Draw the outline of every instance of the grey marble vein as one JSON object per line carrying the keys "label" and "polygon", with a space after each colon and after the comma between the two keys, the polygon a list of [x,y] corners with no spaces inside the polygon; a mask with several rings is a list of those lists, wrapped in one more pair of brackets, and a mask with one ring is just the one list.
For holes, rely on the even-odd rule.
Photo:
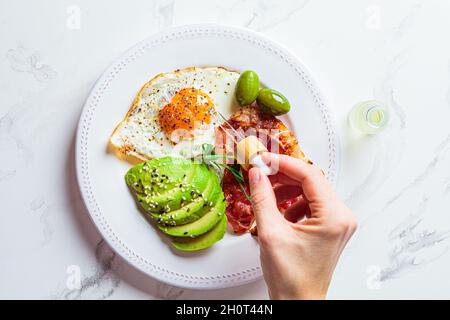
{"label": "grey marble vein", "polygon": [[433,172],[434,172],[437,166],[439,159],[438,157],[434,157],[428,164],[425,168],[419,175],[414,178],[414,180],[404,187],[397,193],[392,196],[386,203],[383,207],[381,211],[383,212],[385,211],[408,191],[415,187],[421,183]]}
{"label": "grey marble vein", "polygon": [[[450,237],[450,230],[443,231],[433,230],[429,230],[422,226],[422,224],[429,202],[429,198],[425,197],[419,205],[417,211],[407,216],[403,221],[393,228],[388,237],[390,248],[388,256],[388,265],[382,269],[379,275],[379,280],[384,281],[396,278],[416,268],[430,263],[438,259],[448,252],[448,245],[443,245]],[[430,256],[428,253],[429,249],[437,246],[440,246],[438,252]]]}
{"label": "grey marble vein", "polygon": [[28,103],[20,103],[15,105],[0,118],[0,150],[9,156],[8,158],[2,157],[0,161],[2,168],[0,172],[0,183],[14,177],[20,168],[30,162],[33,157],[31,145],[31,140],[28,136],[24,136],[27,132],[23,130],[23,126],[16,126],[24,119],[24,115],[30,107]]}
{"label": "grey marble vein", "polygon": [[235,19],[235,15],[240,12],[249,11],[249,13],[245,18],[240,20],[239,23],[243,26],[258,31],[264,31],[290,19],[294,15],[306,7],[310,0],[287,0],[283,1],[273,0],[240,0],[233,3],[229,9],[224,12],[223,16],[225,20],[224,22],[229,22]]}
{"label": "grey marble vein", "polygon": [[32,117],[34,103],[30,103],[42,89],[48,88],[52,81],[56,79],[58,74],[50,65],[43,63],[39,53],[27,49],[22,46],[16,48],[10,49],[4,54],[12,72],[19,73],[27,73],[33,76],[35,86],[31,84],[23,90],[22,101],[14,104],[0,117],[0,149],[9,155],[8,159],[4,158],[1,159],[0,183],[15,177],[19,170],[32,161],[33,157],[32,142],[33,144],[33,135],[32,128],[34,117]]}
{"label": "grey marble vein", "polygon": [[0,183],[4,181],[6,181],[15,176],[17,172],[17,170],[10,170],[8,171],[0,170]]}
{"label": "grey marble vein", "polygon": [[[378,213],[369,217],[378,217],[383,213],[394,213],[390,209],[394,203],[411,203],[411,196],[419,187],[423,189],[423,198],[416,211],[406,216],[399,224],[392,228],[388,236],[388,262],[379,275],[379,280],[384,281],[397,278],[408,272],[431,263],[439,259],[447,253],[449,249],[450,228],[445,229],[444,225],[436,223],[436,215],[444,214],[445,207],[441,205],[449,186],[450,176],[446,179],[442,179],[442,170],[446,168],[450,153],[450,134],[436,147],[434,156],[423,170],[396,194],[392,196]],[[444,194],[435,192],[436,188],[444,190]],[[444,208],[432,212],[430,208]],[[434,188],[430,191],[429,186],[431,182]],[[395,214],[403,214],[396,210]]]}
{"label": "grey marble vein", "polygon": [[361,183],[351,192],[346,201],[348,205],[354,209],[366,203],[368,198],[381,187],[392,174],[397,166],[406,147],[406,141],[403,132],[407,125],[407,116],[403,106],[397,102],[395,95],[395,81],[399,71],[403,65],[407,51],[403,51],[396,55],[386,65],[385,71],[378,84],[374,89],[374,98],[387,104],[391,111],[391,116],[389,128],[384,132],[376,137],[371,138],[376,149],[372,166],[368,173]]}
{"label": "grey marble vein", "polygon": [[5,57],[9,60],[10,66],[13,71],[30,73],[37,81],[42,82],[49,82],[57,78],[58,74],[50,65],[43,63],[40,57],[39,53],[32,51],[21,46],[13,49],[8,50]]}
{"label": "grey marble vein", "polygon": [[185,290],[180,288],[163,283],[158,283],[156,290],[156,296],[164,299],[173,300],[177,299],[181,297],[185,291]]}
{"label": "grey marble vein", "polygon": [[387,64],[386,69],[384,75],[380,81],[378,87],[375,88],[374,93],[375,98],[388,104],[388,105],[393,111],[400,123],[400,128],[404,129],[407,125],[407,116],[403,106],[397,102],[395,95],[395,83],[396,77],[400,70],[403,66],[406,58],[406,56],[409,50],[404,50],[399,53]]}
{"label": "grey marble vein", "polygon": [[98,264],[98,266],[94,272],[81,278],[81,289],[71,290],[66,289],[59,293],[54,297],[57,299],[65,299],[76,300],[93,299],[102,300],[111,297],[120,284],[120,280],[113,271],[113,267],[117,266],[117,262],[116,255],[103,239],[97,245],[95,254]]}
{"label": "grey marble vein", "polygon": [[392,35],[392,39],[393,41],[397,41],[405,36],[411,28],[415,21],[418,15],[422,9],[424,4],[424,0],[415,0],[417,1],[413,1],[413,4],[404,16],[394,28],[393,31]]}
{"label": "grey marble vein", "polygon": [[393,204],[399,199],[408,191],[422,183],[426,178],[436,171],[437,166],[442,160],[443,156],[450,148],[450,135],[442,141],[436,149],[436,154],[433,158],[428,164],[423,171],[418,174],[411,182],[404,187],[397,193],[390,198],[383,207],[381,211],[384,212]]}
{"label": "grey marble vein", "polygon": [[392,241],[398,238],[404,238],[413,232],[423,219],[422,217],[426,210],[429,203],[429,198],[424,197],[419,204],[417,211],[411,214],[404,220],[399,224],[393,228],[389,234],[388,238]]}
{"label": "grey marble vein", "polygon": [[450,194],[450,178],[447,178],[447,179],[445,183],[444,190],[444,194]]}
{"label": "grey marble vein", "polygon": [[40,196],[38,196],[31,201],[29,205],[32,213],[39,216],[39,222],[41,226],[43,238],[41,242],[41,246],[44,247],[50,243],[52,239],[55,232],[53,225],[50,220],[53,213],[57,210],[57,204],[50,205],[46,202],[44,198]]}
{"label": "grey marble vein", "polygon": [[49,244],[53,237],[55,231],[53,226],[50,221],[51,212],[52,208],[49,206],[45,206],[43,209],[39,219],[40,223],[42,226],[43,239],[41,243],[42,246],[45,246]]}
{"label": "grey marble vein", "polygon": [[397,116],[400,121],[401,127],[402,129],[406,128],[407,124],[407,116],[405,111],[403,107],[397,103],[395,96],[395,91],[393,87],[392,87],[388,89],[388,97],[387,101],[388,101],[390,106],[394,111],[397,115]]}
{"label": "grey marble vein", "polygon": [[41,197],[40,196],[35,198],[30,202],[30,209],[33,211],[39,210],[41,208],[45,205],[45,200]]}
{"label": "grey marble vein", "polygon": [[175,1],[173,0],[155,0],[154,3],[153,12],[153,16],[157,19],[158,25],[158,29],[161,30],[171,27],[173,24],[174,11]]}

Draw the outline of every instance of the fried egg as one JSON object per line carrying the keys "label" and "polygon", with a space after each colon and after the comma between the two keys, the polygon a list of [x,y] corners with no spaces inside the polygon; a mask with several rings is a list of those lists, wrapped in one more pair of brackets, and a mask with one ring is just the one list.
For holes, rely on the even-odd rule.
{"label": "fried egg", "polygon": [[220,115],[227,118],[239,108],[234,92],[240,73],[220,67],[193,67],[160,74],[145,84],[139,92],[126,116],[116,128],[110,138],[110,144],[124,154],[133,156],[143,160],[168,156],[191,158],[201,154],[203,144],[214,144],[214,136],[215,130],[223,121]]}

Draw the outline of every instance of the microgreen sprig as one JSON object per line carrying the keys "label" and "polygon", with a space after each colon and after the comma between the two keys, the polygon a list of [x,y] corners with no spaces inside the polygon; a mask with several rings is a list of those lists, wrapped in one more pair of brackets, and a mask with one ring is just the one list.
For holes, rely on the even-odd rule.
{"label": "microgreen sprig", "polygon": [[251,199],[245,189],[244,185],[245,181],[242,170],[241,166],[237,165],[229,165],[225,163],[216,161],[222,159],[236,159],[236,157],[229,155],[216,155],[214,152],[214,146],[210,144],[202,144],[202,161],[206,164],[219,170],[226,169],[230,171],[238,183],[247,200],[251,203]]}

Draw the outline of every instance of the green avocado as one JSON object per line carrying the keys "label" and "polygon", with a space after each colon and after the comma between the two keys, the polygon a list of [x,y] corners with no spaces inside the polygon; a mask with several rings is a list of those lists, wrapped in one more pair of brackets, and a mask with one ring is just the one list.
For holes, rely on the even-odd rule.
{"label": "green avocado", "polygon": [[184,251],[195,251],[204,249],[209,247],[218,241],[222,239],[226,231],[227,225],[227,220],[226,215],[222,215],[221,220],[208,232],[195,238],[177,237],[172,241],[172,244],[176,249]]}
{"label": "green avocado", "polygon": [[157,222],[158,228],[173,238],[173,245],[181,250],[190,251],[200,250],[209,246],[222,238],[226,228],[225,201],[219,178],[216,173],[203,163],[199,164],[187,159],[164,157],[165,158],[154,159],[137,165],[130,169],[125,176],[126,183],[135,194],[137,200],[144,210]]}
{"label": "green avocado", "polygon": [[160,230],[169,235],[177,237],[196,237],[205,233],[212,229],[221,219],[225,212],[226,204],[223,197],[220,197],[212,208],[208,208],[207,213],[197,220],[191,223],[179,226],[169,227],[159,226]]}
{"label": "green avocado", "polygon": [[205,200],[206,206],[212,207],[216,202],[219,197],[223,197],[224,195],[222,190],[220,181],[217,175],[215,174],[211,171],[210,180],[213,180],[214,187],[209,194],[209,195],[206,196]]}
{"label": "green avocado", "polygon": [[186,159],[167,157],[155,159],[142,163],[138,164],[130,169],[125,176],[125,180],[128,186],[138,193],[144,195],[161,192],[165,192],[166,188],[173,188],[177,182],[181,181],[187,173],[191,170],[193,165],[191,161]]}
{"label": "green avocado", "polygon": [[216,175],[214,174],[209,174],[209,179],[207,179],[207,185],[203,192],[197,195],[195,199],[190,202],[179,209],[162,214],[154,213],[149,213],[159,224],[177,226],[190,223],[200,218],[205,213],[203,208],[211,206],[215,203],[211,200],[217,193],[217,189],[220,189],[220,184]]}
{"label": "green avocado", "polygon": [[194,214],[198,211],[203,207],[204,203],[204,199],[200,197],[187,204],[179,209],[165,213],[166,214],[150,213],[150,214],[157,222],[158,224],[167,225],[181,225],[189,223],[197,219],[197,216]]}
{"label": "green avocado", "polygon": [[171,189],[168,189],[164,192],[151,196],[151,200],[155,207],[150,210],[152,212],[162,213],[179,209],[197,197],[201,193],[204,191],[207,185],[210,174],[208,167],[203,164],[193,164],[190,170],[183,179],[176,186]]}
{"label": "green avocado", "polygon": [[195,164],[190,160],[167,157],[154,159],[145,163],[139,164],[129,170],[125,176],[126,184],[135,191],[139,202],[144,209],[149,212],[163,213],[179,209],[186,203],[189,203],[198,193],[203,191],[207,185],[210,174],[208,167],[204,164]]}

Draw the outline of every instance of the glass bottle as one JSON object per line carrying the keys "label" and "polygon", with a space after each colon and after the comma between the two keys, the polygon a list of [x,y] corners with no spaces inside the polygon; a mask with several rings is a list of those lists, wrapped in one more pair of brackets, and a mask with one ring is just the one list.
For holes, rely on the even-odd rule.
{"label": "glass bottle", "polygon": [[389,120],[389,111],[386,105],[379,101],[374,100],[370,100],[359,103],[353,107],[349,115],[349,122],[352,127],[362,133],[367,134],[375,134],[379,133],[385,129],[388,124]]}

